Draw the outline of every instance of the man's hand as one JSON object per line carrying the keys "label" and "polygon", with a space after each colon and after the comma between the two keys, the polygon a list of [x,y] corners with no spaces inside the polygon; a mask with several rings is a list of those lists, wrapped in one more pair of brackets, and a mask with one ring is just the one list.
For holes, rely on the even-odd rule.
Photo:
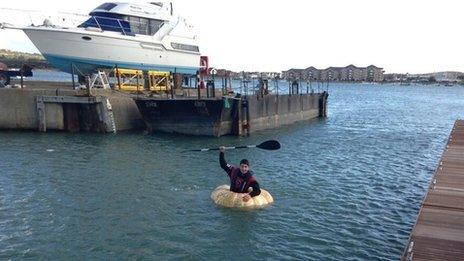
{"label": "man's hand", "polygon": [[220,146],[219,149],[220,152],[224,153],[225,151],[225,147],[224,146]]}
{"label": "man's hand", "polygon": [[248,194],[245,194],[242,198],[242,199],[244,202],[248,202],[251,198],[252,197]]}

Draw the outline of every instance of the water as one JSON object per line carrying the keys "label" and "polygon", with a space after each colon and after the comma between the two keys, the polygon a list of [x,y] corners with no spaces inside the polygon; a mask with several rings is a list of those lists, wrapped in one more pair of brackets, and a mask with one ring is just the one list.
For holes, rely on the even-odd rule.
{"label": "water", "polygon": [[[47,70],[35,69],[37,70],[33,70],[33,76],[24,78],[26,82],[27,81],[42,81],[61,82],[72,82],[72,75],[68,73],[59,71],[51,70]],[[77,76],[75,76],[75,81],[77,81]]]}
{"label": "water", "polygon": [[[226,137],[219,139],[129,132],[116,135],[14,132],[0,132],[0,259],[30,258],[35,259],[211,259],[215,260],[244,258],[253,260],[274,259],[337,260],[398,260],[405,246],[421,202],[455,120],[464,114],[464,87],[441,87],[337,84],[330,86],[329,117],[275,130],[259,132],[248,138]],[[238,211],[216,207],[209,197],[214,187],[229,182],[219,166],[217,152],[183,153],[186,149],[232,145],[257,144],[268,139],[278,139],[283,145],[281,150],[272,152],[256,149],[226,152],[227,161],[236,164],[242,158],[248,158],[262,187],[269,190],[276,202],[266,209],[257,211]]]}

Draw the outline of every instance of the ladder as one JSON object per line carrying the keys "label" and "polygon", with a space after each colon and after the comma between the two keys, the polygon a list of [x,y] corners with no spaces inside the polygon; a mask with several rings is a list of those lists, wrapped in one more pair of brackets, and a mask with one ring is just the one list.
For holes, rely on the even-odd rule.
{"label": "ladder", "polygon": [[90,77],[89,87],[92,88],[97,88],[110,89],[110,86],[108,78],[106,73],[103,71],[98,70],[98,72],[92,75],[91,79]]}

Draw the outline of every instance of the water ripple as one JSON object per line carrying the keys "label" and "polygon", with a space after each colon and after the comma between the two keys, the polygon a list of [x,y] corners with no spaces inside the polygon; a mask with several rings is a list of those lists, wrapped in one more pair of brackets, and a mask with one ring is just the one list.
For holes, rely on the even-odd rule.
{"label": "water ripple", "polygon": [[[0,132],[0,170],[0,259],[241,259],[246,248],[247,259],[362,260],[390,260],[400,258],[422,200],[455,119],[462,118],[464,89],[460,88],[334,85],[329,100],[329,117],[274,130],[259,132],[250,137],[200,138],[159,134],[127,133],[108,135],[53,133],[48,134],[7,132]],[[219,168],[217,152],[183,153],[186,149],[238,144],[257,144],[266,139],[278,139],[283,145],[281,151],[273,152],[258,150],[232,151],[227,153],[227,161],[237,164],[241,158],[249,158],[262,187],[270,191],[276,202],[266,209],[257,211],[235,211],[215,206],[209,198],[211,192],[217,185],[229,183],[226,174]]]}

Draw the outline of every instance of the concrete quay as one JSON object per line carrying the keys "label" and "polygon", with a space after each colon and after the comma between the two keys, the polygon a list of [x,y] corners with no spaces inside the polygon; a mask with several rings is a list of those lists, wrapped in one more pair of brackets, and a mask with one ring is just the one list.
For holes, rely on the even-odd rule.
{"label": "concrete quay", "polygon": [[0,88],[0,129],[7,130],[69,131],[74,132],[80,131],[111,132],[138,129],[143,129],[145,125],[131,95],[111,90],[97,89],[92,89],[92,97],[87,97],[86,90],[73,90],[70,85],[49,82],[35,83],[27,82],[26,88]]}
{"label": "concrete quay", "polygon": [[224,135],[248,135],[253,132],[266,129],[271,129],[301,121],[309,120],[319,117],[326,117],[328,93],[287,94],[283,95],[269,94],[237,95],[233,97],[229,95],[223,96],[223,90],[216,89],[214,95],[210,92],[208,96],[206,89],[186,88],[173,89],[170,93],[157,94],[151,93],[129,93],[115,90],[92,88],[90,93],[86,90],[73,90],[71,83],[43,82],[25,82],[26,86],[22,88],[0,88],[0,130],[33,130],[43,132],[49,131],[88,132],[108,133],[128,130],[145,129],[152,131],[157,131],[195,135],[206,135],[218,137]]}

